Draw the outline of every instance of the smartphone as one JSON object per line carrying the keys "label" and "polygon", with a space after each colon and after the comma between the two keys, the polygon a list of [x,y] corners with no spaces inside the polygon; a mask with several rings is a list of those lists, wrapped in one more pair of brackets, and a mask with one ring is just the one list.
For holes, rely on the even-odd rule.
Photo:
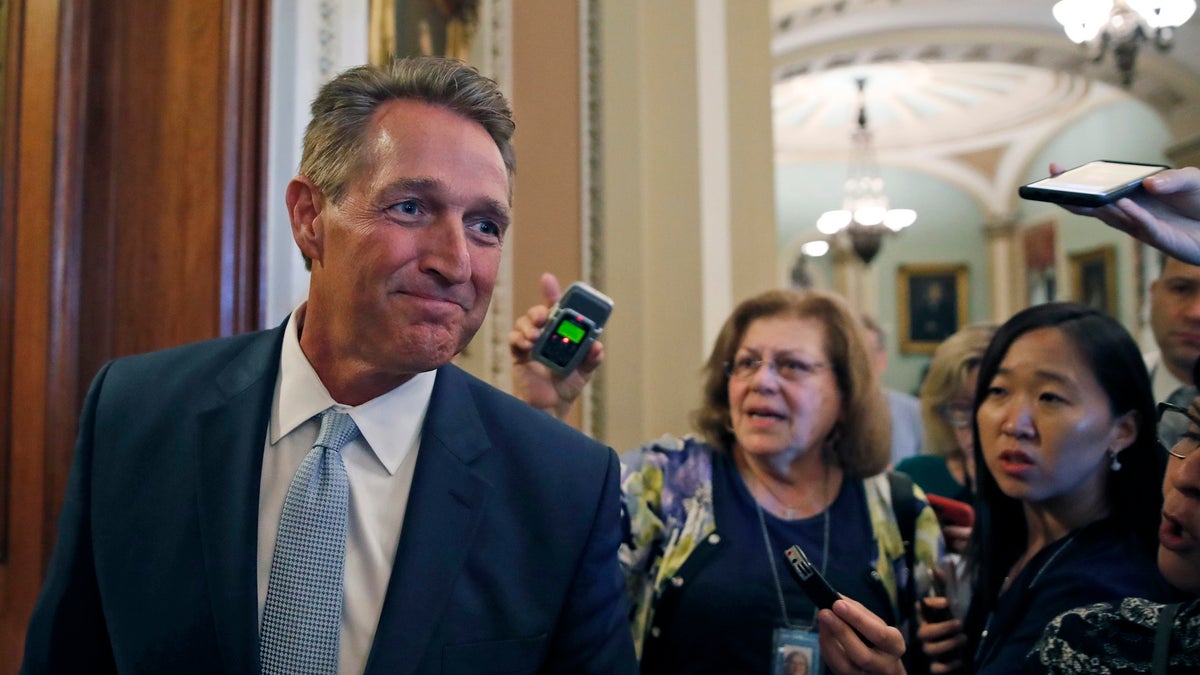
{"label": "smartphone", "polygon": [[1028,200],[1046,201],[1060,204],[1087,207],[1096,207],[1111,203],[1140,189],[1143,179],[1169,167],[1160,165],[1104,160],[1097,160],[1044,179],[1019,187],[1018,196]]}
{"label": "smartphone", "polygon": [[974,522],[974,511],[972,505],[965,502],[927,493],[926,497],[930,506],[934,510],[941,525],[951,525],[967,527],[972,527]]}
{"label": "smartphone", "polygon": [[583,282],[572,283],[551,310],[549,319],[533,348],[533,358],[542,363],[559,375],[569,374],[583,361],[596,338],[600,335],[613,307],[611,298]]}
{"label": "smartphone", "polygon": [[947,621],[954,617],[949,606],[938,608],[927,605],[926,598],[933,597],[948,597],[944,580],[937,572],[930,572],[928,576],[930,584],[930,588],[926,596],[922,598],[919,604],[922,619],[928,623],[937,623]]}
{"label": "smartphone", "polygon": [[[919,609],[922,620],[926,623],[941,623],[953,619],[954,615],[949,604],[945,607],[932,607],[927,602],[927,598],[934,597],[941,597],[948,598],[945,582],[938,572],[929,572],[929,579],[931,583],[929,593],[919,601]],[[949,664],[962,659],[962,648],[956,648],[945,653],[931,658],[933,662]]]}

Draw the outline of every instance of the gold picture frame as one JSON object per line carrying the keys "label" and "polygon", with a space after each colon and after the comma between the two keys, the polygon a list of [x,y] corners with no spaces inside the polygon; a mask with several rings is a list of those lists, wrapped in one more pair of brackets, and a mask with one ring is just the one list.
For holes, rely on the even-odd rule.
{"label": "gold picture frame", "polygon": [[368,53],[370,64],[384,65],[394,57],[421,56],[443,56],[471,62],[471,41],[479,28],[480,0],[369,0],[368,19]]}
{"label": "gold picture frame", "polygon": [[1116,284],[1116,249],[1114,245],[1107,245],[1068,254],[1071,285],[1071,301],[1100,310],[1111,316],[1116,316],[1118,299]]}
{"label": "gold picture frame", "polygon": [[897,305],[900,352],[907,354],[931,354],[942,341],[967,324],[968,320],[968,268],[966,264],[913,264],[900,266],[897,271]]}

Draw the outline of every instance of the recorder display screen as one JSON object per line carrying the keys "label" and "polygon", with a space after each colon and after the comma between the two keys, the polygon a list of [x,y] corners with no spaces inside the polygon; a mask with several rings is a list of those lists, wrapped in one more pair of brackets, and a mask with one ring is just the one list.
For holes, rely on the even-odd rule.
{"label": "recorder display screen", "polygon": [[586,333],[585,329],[569,321],[564,319],[559,325],[556,331],[556,334],[574,343],[580,342],[584,337]]}

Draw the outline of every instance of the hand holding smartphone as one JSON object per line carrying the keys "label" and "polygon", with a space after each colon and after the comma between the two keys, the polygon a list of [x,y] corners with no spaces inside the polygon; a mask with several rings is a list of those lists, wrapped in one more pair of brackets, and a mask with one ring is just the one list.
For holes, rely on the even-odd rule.
{"label": "hand holding smartphone", "polygon": [[1169,167],[1157,165],[1106,160],[1097,160],[1044,179],[1020,187],[1017,194],[1024,199],[1051,202],[1066,205],[1085,207],[1097,207],[1109,204],[1140,189],[1142,180]]}
{"label": "hand holding smartphone", "polygon": [[[956,617],[953,612],[945,578],[941,570],[919,570],[926,574],[929,587],[928,593],[918,601],[918,607],[923,624],[941,624],[952,620]],[[963,654],[960,647],[952,647],[935,654],[928,654],[932,662],[949,665],[961,662]]]}
{"label": "hand holding smartphone", "polygon": [[[936,570],[929,573],[930,588],[926,596],[922,598],[919,603],[922,620],[928,623],[936,623],[948,621],[954,618],[948,599],[944,579]],[[936,600],[931,604],[930,599]]]}

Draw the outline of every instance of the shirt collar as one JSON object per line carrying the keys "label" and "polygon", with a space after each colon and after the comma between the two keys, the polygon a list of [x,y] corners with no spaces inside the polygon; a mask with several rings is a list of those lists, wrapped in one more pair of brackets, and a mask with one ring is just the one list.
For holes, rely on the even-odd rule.
{"label": "shirt collar", "polygon": [[1184,386],[1169,370],[1163,360],[1162,352],[1156,352],[1148,356],[1147,361],[1151,362],[1149,367],[1152,383],[1153,394],[1156,401],[1166,401],[1179,387]]}
{"label": "shirt collar", "polygon": [[393,475],[407,454],[419,447],[421,431],[436,378],[436,370],[419,373],[403,384],[384,394],[357,406],[342,405],[334,400],[304,354],[299,343],[299,327],[302,322],[305,308],[303,302],[291,315],[285,328],[270,428],[270,441],[272,445],[323,411],[331,407],[350,414],[372,452],[389,473]]}

